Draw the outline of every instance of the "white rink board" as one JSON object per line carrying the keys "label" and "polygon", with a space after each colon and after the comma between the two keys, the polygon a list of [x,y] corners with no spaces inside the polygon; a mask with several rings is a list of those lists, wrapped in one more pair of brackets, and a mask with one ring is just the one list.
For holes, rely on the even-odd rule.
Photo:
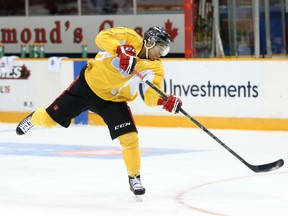
{"label": "white rink board", "polygon": [[[288,118],[288,84],[287,86],[288,75],[287,71],[288,65],[288,61],[278,60],[265,61],[249,60],[173,60],[163,59],[165,70],[165,81],[167,85],[167,93],[174,93],[182,99],[184,109],[194,116],[248,117],[271,118]],[[136,109],[137,114],[148,115],[152,113],[156,115],[170,115],[158,108],[152,109],[143,105],[142,100],[138,99],[133,104],[133,108]],[[212,85],[222,87],[220,96],[216,88],[214,97],[212,90]],[[209,80],[211,85],[210,90],[210,96],[208,96],[208,84]],[[207,91],[205,96],[201,88]],[[247,83],[249,82],[251,87]],[[179,89],[180,85],[181,91]]]}
{"label": "white rink board", "polygon": [[[233,60],[163,60],[165,71],[165,80],[167,88],[167,93],[172,93],[181,98],[185,108],[191,115],[201,116],[242,117],[279,118],[288,118],[288,87],[285,80],[288,79],[287,69],[288,67],[288,61],[278,60],[271,61]],[[153,109],[142,105],[142,101],[139,99],[133,102],[133,109],[135,106],[138,114],[151,114],[151,112],[157,115],[170,115],[157,108]],[[210,91],[210,96],[208,95],[209,83],[211,84]],[[213,84],[215,87],[215,94],[213,95]]]}
{"label": "white rink board", "polygon": [[[0,89],[4,90],[5,86],[10,91],[0,91],[0,111],[17,112],[29,112],[33,111],[37,108],[49,105],[61,92],[69,86],[73,79],[73,61],[61,61],[61,70],[58,72],[53,71],[49,71],[48,66],[48,60],[14,60],[14,68],[12,72],[3,72],[0,67]],[[7,79],[7,77],[14,77],[10,74],[16,74],[23,66],[24,64],[27,70],[30,75],[25,79],[20,79],[16,77],[15,78]]]}
{"label": "white rink board", "polygon": [[[288,61],[278,60],[263,61],[251,60],[177,60],[164,59],[163,62],[165,70],[165,84],[167,93],[172,93],[181,98],[183,102],[183,108],[193,116],[232,117],[288,118],[288,86],[286,80],[288,80]],[[10,89],[10,93],[0,92],[0,111],[7,111],[28,112],[40,107],[49,105],[73,80],[74,75],[73,60],[65,60],[61,62],[61,67],[60,72],[53,72],[48,70],[48,60],[15,60],[15,65],[26,65],[32,75],[26,80],[0,79],[0,86],[1,92],[7,84]],[[140,96],[136,100],[130,103],[134,115],[169,115],[159,107],[151,108],[145,105]],[[22,106],[25,101],[32,101],[33,107]],[[3,75],[0,68],[0,75]]]}

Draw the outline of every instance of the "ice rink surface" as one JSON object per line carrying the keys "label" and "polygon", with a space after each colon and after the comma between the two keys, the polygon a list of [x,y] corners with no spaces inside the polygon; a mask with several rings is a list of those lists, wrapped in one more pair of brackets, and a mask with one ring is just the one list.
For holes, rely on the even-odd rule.
{"label": "ice rink surface", "polygon": [[287,164],[275,171],[259,174],[253,172],[204,132],[200,129],[182,128],[158,128],[138,127],[142,156],[142,182],[147,190],[142,202],[136,202],[129,189],[127,174],[121,155],[121,149],[117,140],[111,141],[108,131],[106,127],[81,125],[72,126],[67,129],[58,127],[52,129],[34,128],[27,134],[22,136],[17,136],[15,132],[16,124],[0,124],[0,216],[122,216],[133,215],[142,216],[146,215],[153,216],[207,216],[211,215],[242,216],[288,216],[288,132],[247,131],[233,130],[210,130],[221,140],[251,164],[257,165],[271,162],[282,158]]}

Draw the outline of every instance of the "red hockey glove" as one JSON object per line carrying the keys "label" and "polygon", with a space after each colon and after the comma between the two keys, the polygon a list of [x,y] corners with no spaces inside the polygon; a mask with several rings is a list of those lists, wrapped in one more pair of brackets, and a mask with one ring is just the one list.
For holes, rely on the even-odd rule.
{"label": "red hockey glove", "polygon": [[182,105],[182,103],[181,99],[178,98],[173,95],[169,95],[168,99],[166,100],[161,99],[158,101],[158,105],[163,105],[163,109],[168,110],[166,111],[171,112],[175,114],[179,112]]}
{"label": "red hockey glove", "polygon": [[136,51],[134,47],[130,45],[121,45],[123,46],[118,46],[116,52],[120,60],[119,67],[125,71],[126,73],[131,74],[133,71],[136,64]]}

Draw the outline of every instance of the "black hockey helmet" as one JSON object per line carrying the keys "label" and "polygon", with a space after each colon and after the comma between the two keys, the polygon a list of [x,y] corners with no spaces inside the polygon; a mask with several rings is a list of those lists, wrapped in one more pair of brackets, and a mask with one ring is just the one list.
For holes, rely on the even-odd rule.
{"label": "black hockey helmet", "polygon": [[164,28],[156,26],[152,27],[150,27],[144,34],[144,40],[154,43],[163,42],[166,46],[170,46],[171,40],[170,35],[166,32]]}
{"label": "black hockey helmet", "polygon": [[[162,55],[163,56],[167,55],[170,49],[170,45],[171,41],[170,35],[168,34],[164,28],[156,26],[152,27],[150,27],[144,34],[144,45],[146,49],[148,49],[153,48],[156,44],[160,42],[164,43],[167,47],[164,51]],[[148,48],[147,43],[148,42],[152,43],[151,44]],[[147,54],[146,55],[147,57]]]}

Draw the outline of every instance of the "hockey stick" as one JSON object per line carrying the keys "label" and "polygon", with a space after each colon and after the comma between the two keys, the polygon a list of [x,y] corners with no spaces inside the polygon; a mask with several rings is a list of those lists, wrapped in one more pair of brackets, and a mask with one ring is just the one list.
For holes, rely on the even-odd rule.
{"label": "hockey stick", "polygon": [[[284,160],[280,159],[274,162],[266,164],[260,165],[252,165],[250,164],[235,152],[225,144],[200,123],[186,112],[185,110],[181,108],[180,112],[187,117],[195,124],[211,137],[227,150],[239,160],[243,163],[249,168],[253,171],[257,173],[263,172],[267,172],[272,171],[278,169],[284,165]],[[134,71],[134,75],[135,74],[148,85],[160,95],[163,99],[167,100],[168,96],[159,89],[146,78],[143,75],[136,71]]]}

